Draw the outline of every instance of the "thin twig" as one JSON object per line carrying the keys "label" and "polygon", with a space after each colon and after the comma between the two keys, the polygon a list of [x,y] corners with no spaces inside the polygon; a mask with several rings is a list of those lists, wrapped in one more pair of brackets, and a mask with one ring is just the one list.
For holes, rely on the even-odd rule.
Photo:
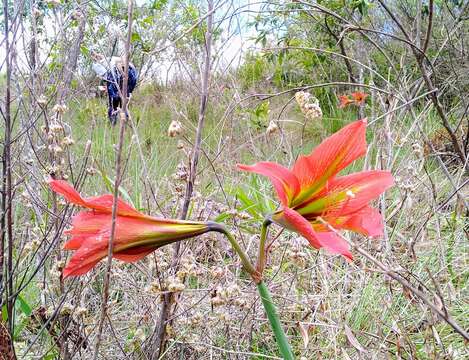
{"label": "thin twig", "polygon": [[128,22],[127,37],[125,45],[125,55],[123,81],[121,94],[122,102],[122,108],[119,113],[120,120],[119,139],[115,166],[116,172],[113,195],[112,217],[111,230],[108,247],[108,254],[105,273],[103,291],[103,300],[101,306],[101,314],[98,327],[97,339],[94,354],[94,359],[97,359],[101,342],[104,323],[107,315],[107,306],[109,295],[110,280],[112,263],[113,248],[113,244],[115,236],[117,212],[119,189],[122,178],[121,170],[122,164],[122,153],[125,129],[128,113],[127,105],[128,101],[127,91],[128,87],[128,76],[129,60],[130,46],[132,31],[132,17],[134,4],[133,0],[128,0]]}
{"label": "thin twig", "polygon": [[327,222],[320,217],[317,219],[330,230],[340,237],[350,245],[358,252],[382,270],[384,273],[410,291],[419,298],[436,314],[449,325],[467,341],[469,341],[469,335],[449,314],[446,309],[443,311],[441,310],[425,296],[425,294],[411,285],[401,274],[389,268],[383,263],[370,254],[356,243],[346,238]]}

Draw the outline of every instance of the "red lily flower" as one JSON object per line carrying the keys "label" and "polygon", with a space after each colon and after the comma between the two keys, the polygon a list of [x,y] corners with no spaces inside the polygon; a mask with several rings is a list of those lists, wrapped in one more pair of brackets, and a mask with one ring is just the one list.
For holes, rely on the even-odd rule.
{"label": "red lily flower", "polygon": [[339,108],[344,108],[353,103],[353,100],[348,97],[350,96],[346,95],[340,95],[339,97],[340,105],[339,103]]}
{"label": "red lily flower", "polygon": [[363,105],[365,102],[366,97],[368,97],[368,94],[361,92],[352,92],[350,96],[348,95],[340,95],[339,97],[340,105],[339,103],[339,108],[344,108],[352,104],[356,105],[357,106]]}
{"label": "red lily flower", "polygon": [[358,106],[364,104],[366,97],[368,97],[368,94],[361,92],[352,92],[351,95],[355,104]]}
{"label": "red lily flower", "polygon": [[365,138],[366,120],[359,120],[348,125],[322,142],[309,156],[300,156],[291,170],[272,162],[260,162],[252,166],[238,165],[240,169],[267,176],[271,181],[282,204],[282,208],[272,215],[272,221],[305,237],[315,249],[324,248],[333,253],[337,253],[352,259],[347,242],[323,225],[319,218],[321,218],[335,228],[351,230],[369,236],[382,236],[383,229],[382,216],[377,210],[369,206],[369,202],[376,198],[395,183],[390,172],[377,170],[360,172],[345,176],[335,176],[343,169],[366,152],[366,142]]}
{"label": "red lily flower", "polygon": [[[73,236],[64,245],[65,250],[76,250],[62,273],[64,277],[81,275],[87,273],[101,260],[107,256],[111,230],[113,197],[111,194],[88,198],[84,198],[69,184],[65,181],[52,179],[48,181],[52,190],[62,195],[68,202],[90,209],[74,216],[72,220],[72,228],[64,233]],[[217,230],[216,224],[192,221],[187,221],[158,218],[141,213],[120,199],[118,200],[115,234],[113,244],[113,257],[126,262],[134,262],[144,257],[160,247],[180,240],[196,236],[212,230]]]}

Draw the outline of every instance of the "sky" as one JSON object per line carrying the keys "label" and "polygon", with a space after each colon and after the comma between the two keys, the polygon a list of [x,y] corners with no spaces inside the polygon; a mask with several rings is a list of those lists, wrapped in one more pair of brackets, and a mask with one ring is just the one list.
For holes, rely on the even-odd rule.
{"label": "sky", "polygon": [[[217,48],[213,50],[221,50],[222,58],[220,64],[239,64],[246,50],[254,47],[254,43],[251,38],[254,34],[252,29],[248,28],[247,24],[252,19],[253,13],[260,8],[260,2],[251,0],[237,0],[231,1],[225,0],[215,1],[216,13],[216,19],[220,19],[226,12],[230,10],[230,6],[234,3],[236,7],[242,7],[244,11],[237,15],[235,21],[223,21],[222,26],[224,35],[230,34],[229,40],[221,48],[219,43]],[[27,66],[25,46],[29,36],[26,32],[25,41],[19,38],[15,45],[16,49],[18,66],[24,70],[27,70]],[[60,30],[52,15],[48,15],[44,20],[44,29],[45,37],[53,38]],[[4,74],[6,71],[4,63],[5,55],[6,54],[4,36],[2,36],[0,51],[1,66],[0,73]],[[169,76],[173,76],[172,72],[167,70],[169,63],[160,65],[160,75],[169,74]],[[137,0],[137,6],[149,1],[144,0]],[[42,45],[42,61],[45,53],[44,45]],[[162,81],[167,80],[162,78]]]}

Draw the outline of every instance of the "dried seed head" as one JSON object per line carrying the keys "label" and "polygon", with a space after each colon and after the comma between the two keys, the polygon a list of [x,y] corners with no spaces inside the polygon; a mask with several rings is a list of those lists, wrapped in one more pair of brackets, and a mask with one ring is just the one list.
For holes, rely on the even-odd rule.
{"label": "dried seed head", "polygon": [[136,330],[134,334],[134,340],[138,341],[143,343],[145,341],[146,337],[144,331],[140,328]]}
{"label": "dried seed head", "polygon": [[295,98],[302,112],[307,118],[311,120],[323,117],[322,116],[322,109],[320,108],[319,101],[316,97],[312,96],[309,92],[300,91],[295,94]]}
{"label": "dried seed head", "polygon": [[63,148],[60,146],[56,144],[52,144],[54,145],[49,145],[48,150],[56,154],[59,154],[63,152]]}
{"label": "dried seed head", "polygon": [[[41,94],[37,100],[37,103],[40,105],[46,105],[47,103],[47,98],[46,96],[42,94],[42,96]],[[42,12],[36,8],[34,9],[37,10],[42,14]]]}
{"label": "dried seed head", "polygon": [[176,137],[182,134],[182,126],[180,122],[176,120],[173,120],[170,124],[168,130],[168,136],[171,137]]}
{"label": "dried seed head", "polygon": [[67,136],[62,139],[61,144],[64,146],[70,146],[74,144],[76,142],[69,136]]}
{"label": "dried seed head", "polygon": [[180,292],[184,290],[185,289],[185,285],[181,282],[179,278],[175,277],[169,277],[167,280],[167,290],[171,292]]}
{"label": "dried seed head", "polygon": [[226,300],[222,298],[223,297],[217,295],[217,296],[211,298],[211,303],[213,307],[224,305],[226,302]]}
{"label": "dried seed head", "polygon": [[63,127],[60,123],[56,122],[52,122],[49,126],[49,132],[55,134],[59,133],[59,132],[63,131]]}
{"label": "dried seed head", "polygon": [[217,267],[211,270],[211,276],[215,279],[220,279],[224,277],[225,273],[225,269],[221,267]]}
{"label": "dried seed head", "polygon": [[421,144],[417,143],[413,143],[415,144],[412,144],[412,149],[415,155],[420,158],[421,157],[423,156],[424,152],[424,150]]}
{"label": "dried seed head", "polygon": [[266,134],[269,135],[270,135],[278,131],[279,128],[276,122],[272,120],[271,120],[266,130]]}
{"label": "dried seed head", "polygon": [[86,170],[87,174],[91,175],[95,175],[97,172],[97,170],[96,169],[92,167],[90,167],[86,168]]}
{"label": "dried seed head", "polygon": [[74,306],[68,303],[64,303],[61,309],[60,310],[60,314],[63,315],[69,315],[73,313]]}
{"label": "dried seed head", "polygon": [[56,104],[52,109],[52,111],[57,113],[60,114],[64,114],[67,110],[68,109],[66,105],[62,104]]}

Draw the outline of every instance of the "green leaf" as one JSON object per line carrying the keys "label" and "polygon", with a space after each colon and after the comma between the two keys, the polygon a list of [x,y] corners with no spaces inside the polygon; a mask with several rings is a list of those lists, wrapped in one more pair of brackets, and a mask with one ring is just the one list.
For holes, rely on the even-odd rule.
{"label": "green leaf", "polygon": [[141,42],[142,40],[140,34],[136,32],[133,32],[131,36],[131,42],[133,43],[137,42]]}
{"label": "green leaf", "polygon": [[[110,193],[113,193],[114,191],[115,182],[108,177],[103,169],[100,164],[97,164],[98,170],[104,182],[106,187]],[[121,186],[120,185],[118,191],[122,198],[127,202],[133,207],[135,207],[131,198],[127,191]]]}
{"label": "green leaf", "polygon": [[32,312],[32,310],[30,306],[23,297],[20,296],[22,295],[18,295],[16,300],[19,305],[19,307],[23,313],[27,316],[30,316]]}

